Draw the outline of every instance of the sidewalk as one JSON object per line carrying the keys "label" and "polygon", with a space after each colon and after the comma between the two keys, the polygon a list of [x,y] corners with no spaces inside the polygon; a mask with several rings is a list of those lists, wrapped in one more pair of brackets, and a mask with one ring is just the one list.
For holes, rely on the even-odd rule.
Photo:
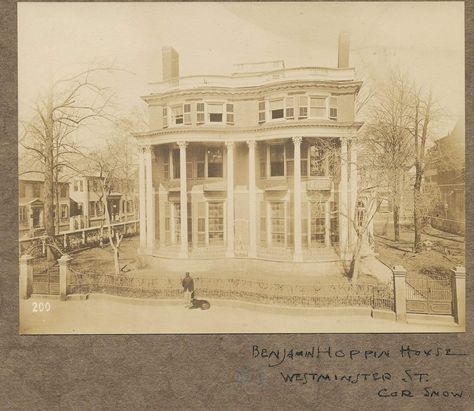
{"label": "sidewalk", "polygon": [[[314,314],[306,312],[301,316],[296,308],[294,313],[286,309],[283,313],[259,310],[251,305],[245,306],[222,301],[212,301],[210,310],[186,309],[181,302],[174,301],[145,300],[95,295],[86,300],[62,301],[55,299],[32,299],[20,301],[20,334],[119,334],[144,333],[167,334],[248,333],[373,333],[416,332],[420,333],[435,332],[458,332],[461,330],[453,323],[412,324],[374,318],[364,315],[328,315],[314,309]],[[33,312],[33,302],[50,302],[50,312]]]}

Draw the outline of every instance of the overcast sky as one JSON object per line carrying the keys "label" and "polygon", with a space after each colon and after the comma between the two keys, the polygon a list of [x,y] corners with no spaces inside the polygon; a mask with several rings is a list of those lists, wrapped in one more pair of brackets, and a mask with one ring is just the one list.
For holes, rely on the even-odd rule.
{"label": "overcast sky", "polygon": [[116,89],[119,108],[123,112],[141,103],[138,97],[148,93],[148,81],[161,81],[161,47],[172,46],[180,53],[180,74],[230,74],[235,63],[283,59],[287,67],[308,66],[337,66],[337,40],[339,31],[351,31],[351,66],[355,67],[359,76],[380,80],[392,66],[408,72],[422,85],[432,87],[436,96],[452,117],[464,109],[464,7],[462,2],[330,3],[126,3],[18,3],[19,65],[19,92],[20,116],[26,116],[32,103],[47,83],[48,76],[60,77],[83,68],[85,64],[100,62],[112,63],[133,73],[116,73],[112,84]]}

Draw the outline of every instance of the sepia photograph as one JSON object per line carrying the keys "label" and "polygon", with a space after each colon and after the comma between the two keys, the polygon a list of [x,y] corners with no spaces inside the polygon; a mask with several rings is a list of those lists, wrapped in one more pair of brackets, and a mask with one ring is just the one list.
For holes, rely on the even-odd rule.
{"label": "sepia photograph", "polygon": [[20,334],[215,334],[260,333],[464,333],[466,320],[465,216],[465,83],[464,2],[447,2],[366,2],[18,3],[18,201]]}

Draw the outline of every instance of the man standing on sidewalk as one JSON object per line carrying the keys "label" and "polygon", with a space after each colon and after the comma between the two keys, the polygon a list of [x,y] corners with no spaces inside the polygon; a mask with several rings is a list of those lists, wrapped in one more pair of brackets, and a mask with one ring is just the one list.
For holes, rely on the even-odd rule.
{"label": "man standing on sidewalk", "polygon": [[192,307],[192,302],[191,300],[192,294],[194,290],[194,282],[189,272],[185,272],[185,277],[182,281],[183,290],[184,290],[185,307],[190,308]]}

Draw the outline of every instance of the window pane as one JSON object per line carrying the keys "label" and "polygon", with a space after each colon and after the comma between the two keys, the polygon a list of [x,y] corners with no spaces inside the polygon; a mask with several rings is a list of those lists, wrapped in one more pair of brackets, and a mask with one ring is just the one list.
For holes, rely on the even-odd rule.
{"label": "window pane", "polygon": [[200,112],[204,112],[204,103],[197,103],[196,108],[197,111]]}
{"label": "window pane", "polygon": [[221,114],[223,113],[210,113],[209,116],[209,121],[212,122],[222,122],[223,115]]}
{"label": "window pane", "polygon": [[208,231],[209,237],[209,244],[223,244],[224,234],[223,211],[223,202],[210,202],[209,205]]}
{"label": "window pane", "polygon": [[208,112],[211,113],[223,113],[223,105],[221,104],[208,104]]}
{"label": "window pane", "polygon": [[173,152],[173,178],[180,178],[180,153],[178,149],[174,149]]}
{"label": "window pane", "polygon": [[275,109],[277,110],[272,110],[272,119],[284,118],[284,110],[282,109]]}
{"label": "window pane", "polygon": [[283,109],[283,100],[281,99],[277,100],[270,101],[270,109],[272,110]]}
{"label": "window pane", "polygon": [[234,111],[234,109],[233,104],[226,104],[226,111],[229,113]]}
{"label": "window pane", "polygon": [[259,104],[259,111],[264,111],[265,109],[265,101],[260,101]]}

